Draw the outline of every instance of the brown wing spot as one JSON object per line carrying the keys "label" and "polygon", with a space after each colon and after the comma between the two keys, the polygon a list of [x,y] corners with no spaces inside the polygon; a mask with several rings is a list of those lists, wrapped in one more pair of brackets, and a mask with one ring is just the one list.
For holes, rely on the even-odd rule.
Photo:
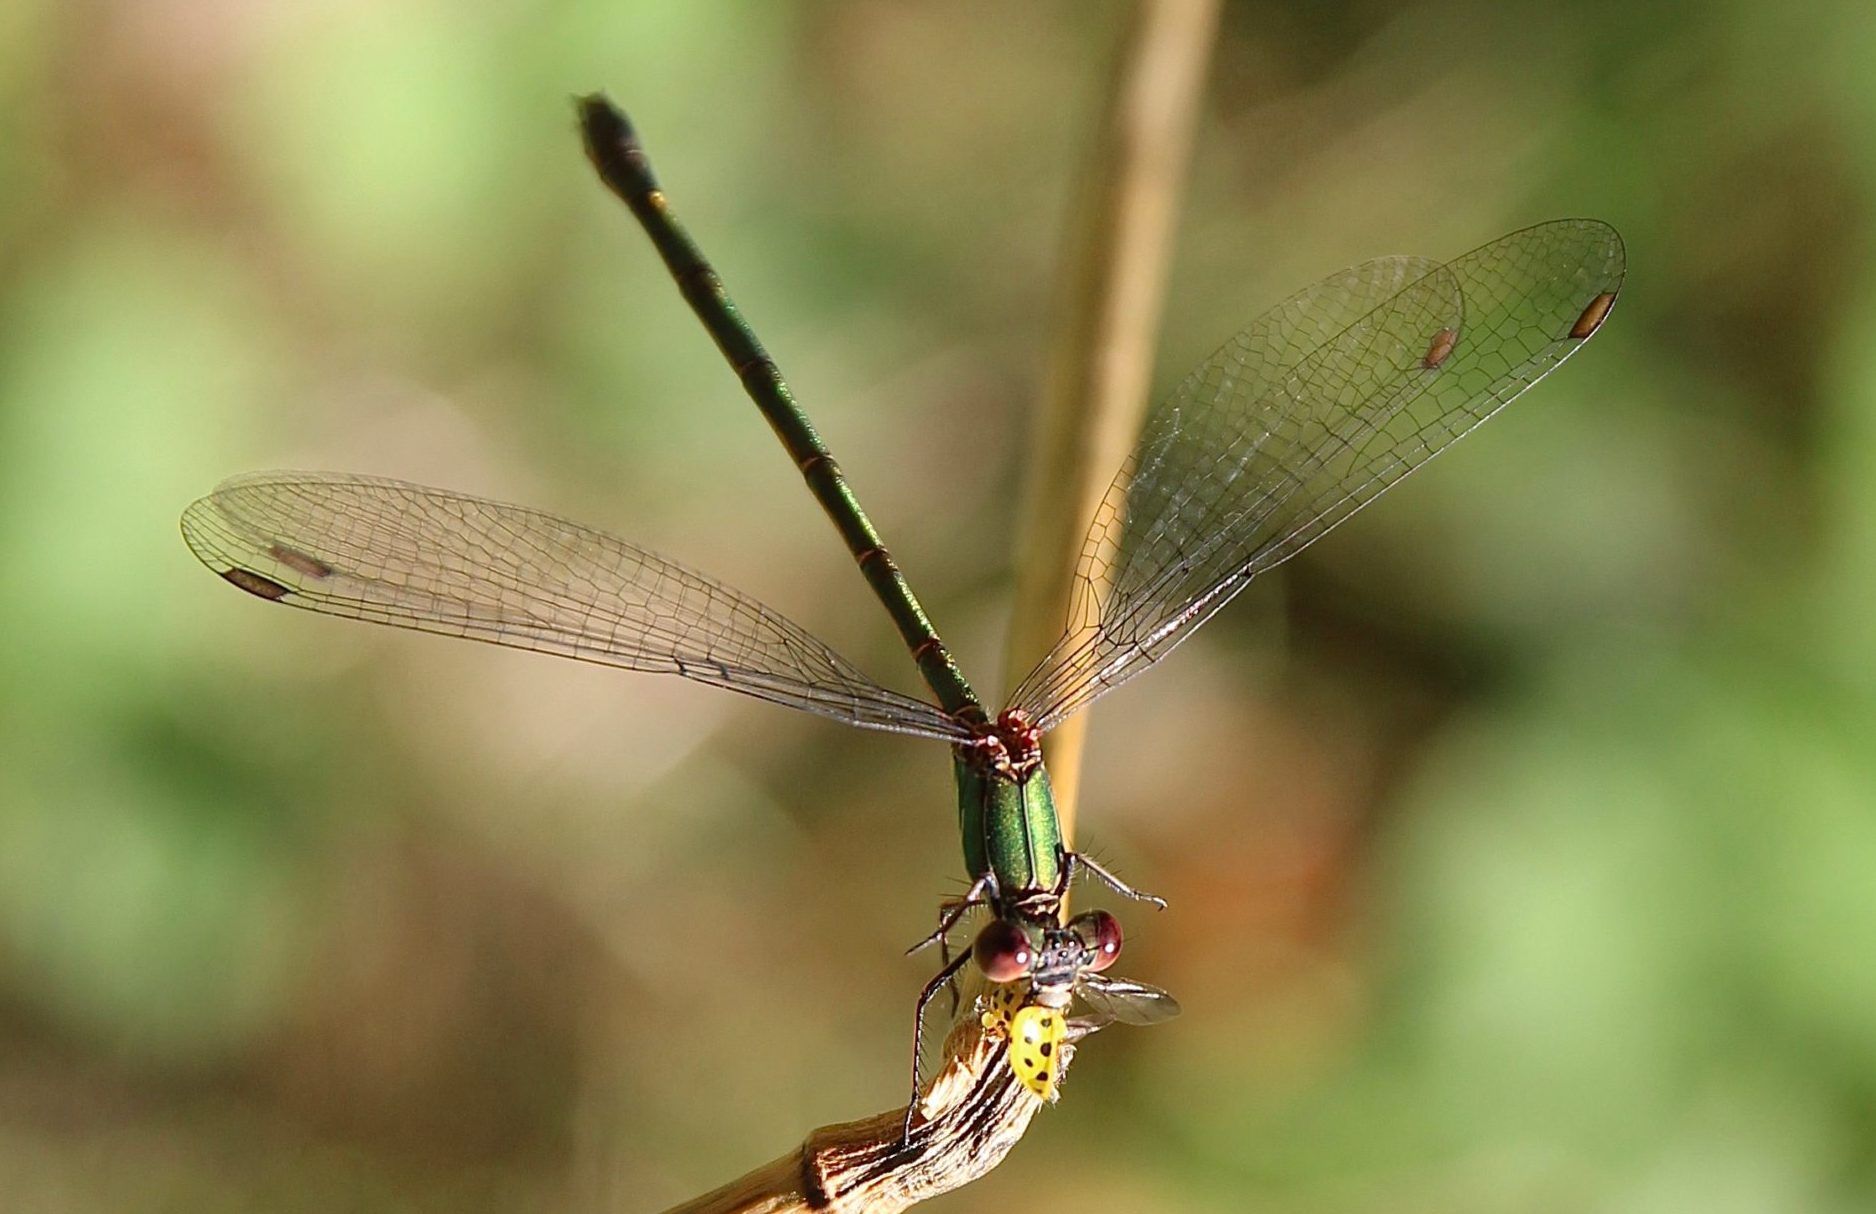
{"label": "brown wing spot", "polygon": [[270,544],[268,550],[270,554],[284,565],[306,576],[322,579],[331,576],[335,571],[332,566],[312,556],[281,544]]}
{"label": "brown wing spot", "polygon": [[289,593],[289,588],[268,578],[245,569],[234,568],[222,572],[221,576],[231,584],[253,595],[272,601],[277,601]]}
{"label": "brown wing spot", "polygon": [[1457,338],[1457,330],[1450,328],[1443,328],[1434,335],[1422,360],[1422,366],[1426,369],[1436,369],[1444,363],[1451,354],[1455,346]]}
{"label": "brown wing spot", "polygon": [[1615,302],[1616,294],[1612,292],[1604,292],[1595,297],[1582,312],[1569,332],[1569,338],[1576,340],[1585,339],[1592,335],[1601,325]]}

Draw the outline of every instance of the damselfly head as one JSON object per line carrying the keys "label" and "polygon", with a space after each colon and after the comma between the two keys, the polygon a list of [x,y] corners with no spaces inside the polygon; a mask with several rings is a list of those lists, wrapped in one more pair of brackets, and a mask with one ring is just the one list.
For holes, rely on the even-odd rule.
{"label": "damselfly head", "polygon": [[973,958],[987,980],[1001,984],[1029,978],[1038,998],[1058,1005],[1065,1001],[1074,981],[1084,972],[1106,970],[1119,956],[1124,938],[1120,923],[1107,911],[1093,910],[1076,916],[1066,924],[1014,915],[992,919],[979,932],[973,944]]}
{"label": "damselfly head", "polygon": [[1012,919],[998,918],[989,922],[980,930],[973,944],[973,958],[987,979],[995,983],[1009,983],[1028,976],[1034,970],[1040,950],[1039,931],[1028,925]]}
{"label": "damselfly head", "polygon": [[1097,972],[1107,969],[1119,956],[1125,936],[1118,920],[1106,911],[1096,910],[1079,914],[1068,923],[1068,930],[1074,933],[1087,952],[1081,968]]}
{"label": "damselfly head", "polygon": [[1118,957],[1123,937],[1119,922],[1106,911],[1089,911],[1077,916],[1064,925],[1045,927],[1041,933],[1041,945],[1029,970],[1034,1001],[1045,1005],[1059,1007],[1066,1006],[1077,981],[1083,974],[1105,969]]}

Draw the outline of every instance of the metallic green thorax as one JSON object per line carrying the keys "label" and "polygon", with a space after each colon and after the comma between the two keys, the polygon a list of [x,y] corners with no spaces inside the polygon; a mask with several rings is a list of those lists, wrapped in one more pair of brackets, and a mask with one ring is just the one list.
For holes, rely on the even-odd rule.
{"label": "metallic green thorax", "polygon": [[953,752],[959,795],[959,821],[967,869],[973,878],[993,872],[999,889],[1005,896],[1024,891],[1052,890],[1059,884],[1063,839],[1047,773],[1039,763],[1020,781],[971,761],[965,751]]}

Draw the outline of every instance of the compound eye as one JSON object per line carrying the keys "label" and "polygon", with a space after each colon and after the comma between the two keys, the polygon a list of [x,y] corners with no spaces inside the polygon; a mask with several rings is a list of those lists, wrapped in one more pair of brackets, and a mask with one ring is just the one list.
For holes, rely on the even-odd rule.
{"label": "compound eye", "polygon": [[986,924],[976,938],[972,949],[975,962],[986,978],[995,983],[1008,983],[1030,974],[1036,955],[1033,943],[1020,926],[1007,920],[998,919]]}
{"label": "compound eye", "polygon": [[1106,911],[1095,910],[1076,916],[1069,925],[1092,956],[1085,967],[1096,972],[1107,969],[1119,956],[1124,938],[1120,922]]}

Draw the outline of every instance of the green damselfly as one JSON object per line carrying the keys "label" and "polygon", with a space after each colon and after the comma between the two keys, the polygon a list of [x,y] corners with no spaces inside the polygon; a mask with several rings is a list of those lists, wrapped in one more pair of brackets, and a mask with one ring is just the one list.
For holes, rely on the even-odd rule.
{"label": "green damselfly", "polygon": [[866,728],[924,736],[951,747],[969,892],[942,905],[936,944],[973,908],[991,912],[970,950],[947,960],[918,997],[906,1134],[913,1133],[924,1009],[972,958],[993,988],[985,1016],[1009,1035],[1014,1072],[1037,1096],[1052,1097],[1073,999],[1089,1011],[1079,1024],[1161,1022],[1179,1011],[1165,991],[1106,975],[1122,944],[1120,924],[1104,910],[1066,916],[1068,886],[1084,870],[1126,896],[1157,903],[1065,846],[1039,744],[1046,731],[1160,660],[1261,573],[1294,556],[1554,369],[1601,326],[1621,289],[1626,259],[1617,232],[1597,220],[1560,220],[1522,229],[1451,261],[1389,256],[1342,271],[1278,304],[1205,361],[1153,409],[1087,533],[1070,610],[1059,640],[993,716],[970,687],[823,443],[700,250],[673,217],[629,121],[602,96],[578,103],[587,152],[601,178],[638,218],[688,301],[789,453],[899,631],[936,704],[886,689],[795,623],[737,590],[622,540],[540,511],[392,481],[348,475],[275,473],[233,478],[184,511],[183,536],[201,562],[249,594],[309,610],[684,677]]}

